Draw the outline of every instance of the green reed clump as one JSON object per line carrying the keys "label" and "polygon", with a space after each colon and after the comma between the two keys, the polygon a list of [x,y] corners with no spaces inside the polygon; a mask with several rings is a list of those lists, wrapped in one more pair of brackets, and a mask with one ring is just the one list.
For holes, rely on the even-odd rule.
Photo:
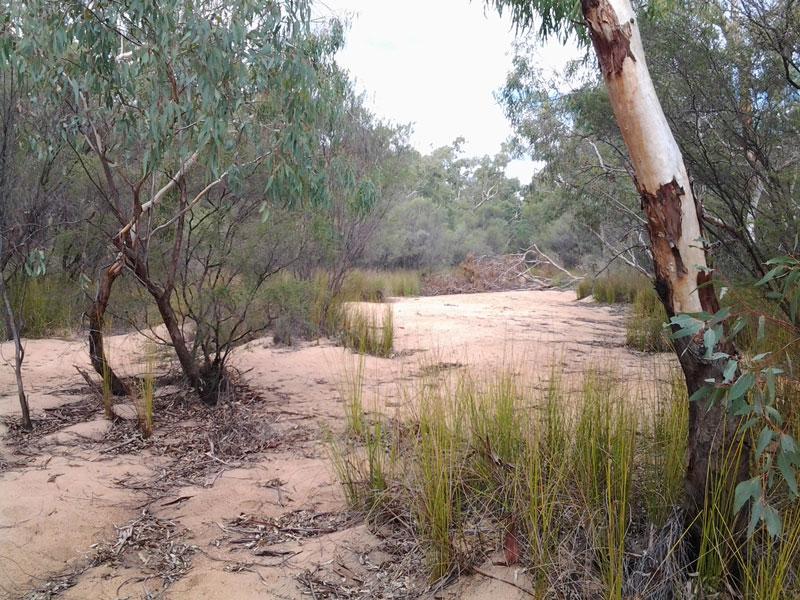
{"label": "green reed clump", "polygon": [[341,296],[343,301],[366,302],[382,302],[391,297],[414,296],[419,295],[421,288],[421,279],[419,273],[411,270],[383,271],[354,269],[348,273],[342,285]]}
{"label": "green reed clump", "polygon": [[138,390],[139,394],[135,401],[140,431],[144,438],[149,438],[153,432],[154,403],[155,387],[155,373],[157,354],[157,347],[153,344],[147,344],[145,351],[145,372],[139,379]]}
{"label": "green reed clump", "polygon": [[340,327],[339,336],[343,345],[357,352],[385,358],[392,355],[394,344],[394,324],[393,309],[391,305],[386,305],[381,315],[370,309],[357,306],[346,307]]}
{"label": "green reed clump", "polygon": [[669,335],[669,330],[664,328],[667,321],[667,316],[659,297],[651,285],[637,291],[634,297],[631,313],[628,317],[626,323],[626,345],[637,350],[645,352],[668,352],[674,350]]}
{"label": "green reed clump", "polygon": [[[593,369],[576,381],[567,381],[556,371],[545,381],[530,382],[511,368],[489,374],[423,369],[423,380],[404,386],[401,395],[409,414],[401,426],[375,411],[358,426],[363,392],[351,385],[345,386],[346,436],[331,441],[333,466],[350,506],[363,509],[370,518],[399,525],[398,535],[413,535],[429,579],[436,581],[470,568],[498,549],[520,562],[530,575],[531,593],[538,597],[562,597],[569,594],[618,599],[627,597],[645,549],[661,547],[668,557],[675,553],[686,536],[675,516],[682,502],[689,401],[681,378],[651,378],[635,386],[624,383],[612,373]],[[709,503],[701,513],[702,551],[694,576],[675,558],[665,570],[656,569],[644,577],[647,588],[678,592],[694,585],[707,594],[722,589],[733,556],[742,555],[744,598],[796,598],[800,518],[787,520],[786,537],[777,543],[737,546],[732,532],[733,515],[728,482],[709,482]],[[508,538],[516,539],[516,548],[509,555]],[[659,529],[669,521],[668,534]]]}
{"label": "green reed clump", "polygon": [[587,277],[579,281],[576,287],[576,291],[577,299],[581,300],[588,297],[592,295],[593,280]]}
{"label": "green reed clump", "polygon": [[591,295],[597,302],[608,304],[633,302],[637,292],[650,286],[648,279],[639,273],[631,271],[622,271],[618,273],[606,274],[596,278],[586,278],[580,281],[576,290],[578,300]]}

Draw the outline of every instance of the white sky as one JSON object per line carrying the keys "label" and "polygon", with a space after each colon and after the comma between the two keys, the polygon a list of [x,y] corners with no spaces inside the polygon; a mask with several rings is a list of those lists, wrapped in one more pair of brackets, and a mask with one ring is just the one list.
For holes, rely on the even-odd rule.
{"label": "white sky", "polygon": [[[450,143],[462,135],[466,140],[464,150],[467,156],[494,155],[511,133],[511,129],[493,95],[503,84],[512,60],[514,33],[508,18],[500,19],[494,11],[484,10],[483,0],[317,0],[315,12],[322,16],[351,17],[351,25],[346,34],[346,46],[338,57],[339,64],[349,70],[360,90],[367,92],[368,103],[377,115],[397,123],[413,123],[414,129],[411,141],[418,150],[425,152]],[[547,70],[563,68],[566,60],[577,57],[576,48],[563,48],[557,44],[549,44],[541,50],[543,64]],[[532,161],[513,161],[506,173],[528,183],[535,167]]]}

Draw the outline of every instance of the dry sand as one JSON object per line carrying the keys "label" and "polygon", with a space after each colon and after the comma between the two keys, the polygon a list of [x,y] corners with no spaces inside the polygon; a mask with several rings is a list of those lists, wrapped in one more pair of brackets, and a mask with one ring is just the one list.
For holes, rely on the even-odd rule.
{"label": "dry sand", "polygon": [[[28,340],[25,376],[34,418],[59,405],[67,410],[84,398],[82,412],[64,427],[25,445],[23,455],[7,440],[0,442],[0,598],[49,597],[48,592],[72,599],[161,597],[180,599],[310,598],[296,580],[299,573],[356,576],[367,586],[385,571],[376,566],[400,559],[388,553],[387,543],[356,522],[348,523],[341,492],[332,475],[322,440],[322,429],[341,430],[343,409],[339,391],[347,368],[353,370],[354,355],[326,341],[279,349],[267,339],[253,341],[236,352],[234,364],[261,399],[249,408],[276,433],[278,442],[244,463],[208,458],[203,476],[166,486],[166,474],[181,464],[170,451],[171,435],[205,431],[201,422],[190,419],[168,433],[156,430],[157,443],[142,450],[127,449],[125,422],[110,427],[74,366],[90,369],[84,340]],[[590,366],[611,364],[635,377],[652,371],[653,362],[668,363],[668,357],[646,355],[624,348],[624,313],[620,308],[575,301],[573,292],[527,291],[401,299],[394,302],[396,356],[390,359],[366,358],[365,365],[369,398],[379,398],[383,410],[406,410],[400,388],[432,365],[492,372],[511,365],[533,375],[547,375],[554,364],[565,373],[578,373]],[[313,516],[314,535],[299,534],[276,542],[257,556],[236,539],[242,529],[233,524],[241,514],[265,522]],[[494,578],[475,573],[438,592],[436,597],[473,599],[524,598],[527,594]],[[128,335],[110,338],[112,362],[125,374],[141,373],[141,339]],[[0,416],[16,416],[18,411],[11,365],[0,362]],[[176,580],[162,591],[162,581],[149,570],[159,558],[176,563]],[[501,579],[524,582],[524,575],[512,568],[494,566],[490,560],[482,570]],[[143,530],[163,537],[167,546],[135,545]],[[186,548],[195,547],[189,568],[181,568]],[[12,356],[11,344],[1,344],[0,357],[6,361]],[[395,581],[396,597],[403,597],[404,581]]]}

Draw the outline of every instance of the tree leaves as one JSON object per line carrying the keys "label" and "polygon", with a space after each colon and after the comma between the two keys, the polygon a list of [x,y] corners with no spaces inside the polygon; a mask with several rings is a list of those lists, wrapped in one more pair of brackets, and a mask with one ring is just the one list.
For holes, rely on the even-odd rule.
{"label": "tree leaves", "polygon": [[761,495],[761,481],[759,477],[755,477],[739,483],[735,489],[734,500],[734,513],[738,513],[744,506],[747,502],[754,498],[759,498]]}
{"label": "tree leaves", "polygon": [[[777,508],[770,503],[769,498],[779,483],[783,481],[792,497],[798,497],[797,470],[800,466],[800,453],[794,437],[784,428],[784,419],[779,410],[779,379],[785,371],[775,364],[781,353],[767,351],[752,355],[732,355],[714,348],[724,339],[731,339],[748,328],[755,329],[754,339],[760,344],[767,342],[767,317],[763,314],[732,315],[728,308],[713,315],[702,313],[677,315],[671,318],[674,339],[691,337],[696,344],[701,334],[704,349],[703,361],[725,360],[721,380],[707,380],[705,385],[691,394],[689,401],[713,403],[721,396],[725,399],[727,408],[732,414],[746,419],[745,429],[760,427],[754,450],[756,472],[753,478],[739,484],[735,491],[734,512],[737,513],[750,503],[750,516],[748,530],[750,535],[762,523],[770,536],[778,536],[781,531],[781,516]],[[792,257],[779,257],[768,261],[767,265],[773,267],[754,285],[763,287],[771,282],[776,300],[800,298],[800,262]],[[790,310],[791,323],[786,323],[788,327],[798,327],[796,315]],[[735,321],[726,333],[723,327],[733,316]]]}

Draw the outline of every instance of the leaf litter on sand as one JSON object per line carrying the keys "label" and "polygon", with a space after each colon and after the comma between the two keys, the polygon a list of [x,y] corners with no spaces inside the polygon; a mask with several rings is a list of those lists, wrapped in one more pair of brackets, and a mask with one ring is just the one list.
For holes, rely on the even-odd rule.
{"label": "leaf litter on sand", "polygon": [[[442,587],[444,581],[432,587],[422,573],[422,555],[414,540],[409,537],[393,535],[384,537],[378,546],[367,551],[358,553],[354,562],[346,561],[340,557],[333,561],[304,570],[295,577],[304,596],[322,600],[359,600],[376,599],[389,600],[415,598]],[[381,536],[382,532],[378,530],[377,535]]]}
{"label": "leaf litter on sand", "polygon": [[301,509],[288,512],[277,518],[266,517],[244,514],[219,526],[225,533],[236,537],[229,540],[229,544],[238,545],[251,550],[258,555],[266,546],[312,538],[336,532],[348,527],[358,520],[358,516],[348,512],[340,513],[330,512],[318,513],[308,510]]}
{"label": "leaf litter on sand", "polygon": [[[48,600],[58,596],[76,584],[80,575],[92,568],[104,565],[133,568],[144,572],[143,576],[125,580],[121,585],[156,580],[160,580],[161,592],[188,572],[191,567],[192,559],[198,548],[186,542],[186,531],[173,521],[157,517],[145,507],[140,515],[123,525],[115,527],[117,534],[117,541],[97,543],[91,547],[92,552],[80,565],[50,579],[25,596],[25,600]],[[146,596],[155,597],[152,590]]]}
{"label": "leaf litter on sand", "polygon": [[241,467],[254,460],[263,452],[288,444],[302,443],[311,439],[312,435],[310,428],[296,426],[288,431],[277,431],[273,424],[276,415],[267,405],[267,401],[250,387],[237,382],[234,393],[215,407],[209,408],[200,405],[188,391],[181,390],[157,399],[155,435],[148,439],[141,438],[135,423],[126,422],[112,430],[119,439],[118,443],[109,443],[104,452],[126,454],[135,450],[147,451],[153,456],[166,459],[166,463],[155,475],[143,480],[129,479],[116,481],[119,485],[161,497],[176,486],[197,485],[210,488],[224,471]]}
{"label": "leaf litter on sand", "polygon": [[[92,567],[105,564],[135,568],[145,573],[137,581],[160,579],[162,590],[184,575],[191,567],[192,555],[201,550],[183,540],[185,533],[175,522],[154,516],[148,508],[158,503],[165,506],[189,497],[178,498],[165,503],[171,490],[184,485],[212,486],[224,471],[243,466],[259,457],[264,451],[297,441],[302,443],[311,439],[310,428],[296,427],[286,432],[277,432],[272,424],[280,410],[270,406],[264,398],[245,385],[237,384],[234,392],[212,409],[201,406],[187,389],[171,385],[161,387],[155,398],[156,432],[151,438],[143,438],[135,421],[115,418],[114,425],[102,441],[83,441],[68,444],[91,447],[102,455],[110,456],[135,454],[158,465],[154,472],[137,479],[129,476],[113,481],[116,485],[137,491],[148,498],[147,506],[137,518],[117,528],[117,541],[95,545],[85,560],[49,578],[27,596],[32,600],[40,600],[57,596],[76,584],[81,574]],[[22,435],[10,438],[14,449],[23,456],[35,456],[42,452],[36,440],[65,426],[96,418],[103,413],[100,403],[90,395],[78,401],[46,411],[42,426],[33,437]]]}
{"label": "leaf litter on sand", "polygon": [[197,547],[185,542],[186,531],[173,521],[157,517],[145,508],[140,516],[117,528],[118,539],[113,544],[103,543],[96,545],[93,566],[102,564],[134,566],[148,573],[150,577],[161,578],[164,588],[184,575],[190,568],[193,555],[197,552]]}
{"label": "leaf litter on sand", "polygon": [[6,438],[9,444],[19,454],[28,454],[34,444],[44,437],[67,427],[95,419],[102,413],[102,407],[89,395],[91,391],[88,387],[82,388],[87,396],[75,401],[58,406],[43,409],[43,415],[32,418],[33,431],[26,431],[21,427],[18,416],[6,416],[0,417],[0,422],[7,427]]}

